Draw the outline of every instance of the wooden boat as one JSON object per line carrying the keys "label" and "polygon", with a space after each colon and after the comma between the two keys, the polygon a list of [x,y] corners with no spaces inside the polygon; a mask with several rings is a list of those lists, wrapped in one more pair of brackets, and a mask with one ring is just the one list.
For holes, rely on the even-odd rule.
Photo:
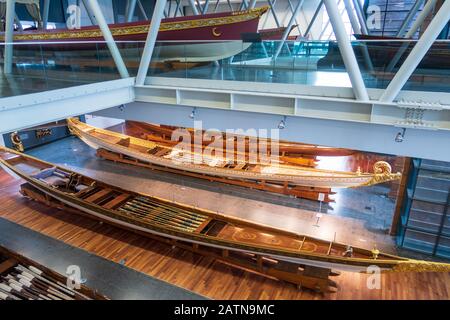
{"label": "wooden boat", "polygon": [[374,173],[351,172],[324,170],[274,163],[266,164],[262,162],[254,163],[233,158],[228,158],[221,156],[208,156],[188,150],[165,146],[157,143],[93,127],[81,122],[76,118],[67,119],[69,130],[94,149],[100,148],[160,166],[208,175],[249,180],[263,180],[269,182],[284,182],[291,183],[301,186],[332,188],[340,188],[366,186],[399,179],[402,173],[391,173],[390,164],[381,161],[374,164]]}
{"label": "wooden boat", "polygon": [[[299,143],[281,140],[277,140],[276,143],[278,143],[281,160],[285,160],[289,162],[287,158],[293,158],[292,161],[297,157],[308,156],[346,156],[354,154],[354,150],[321,146],[308,144]],[[142,131],[142,138],[152,141],[174,146],[173,145],[177,143],[170,139],[174,130],[181,129],[177,127],[164,125],[157,125],[148,123],[133,121],[126,121],[132,126]],[[241,137],[238,135],[233,134],[226,136],[223,132],[223,139],[230,138],[236,141]],[[192,128],[181,128],[188,130],[192,137],[192,143],[194,143],[195,130]],[[270,149],[271,139],[258,138],[258,141],[265,141]],[[245,148],[248,153],[248,137],[243,137],[245,140],[246,148]],[[205,145],[210,144],[210,141],[201,141]],[[203,130],[201,134],[205,134]]]}
{"label": "wooden boat", "polygon": [[28,258],[6,248],[0,245],[0,301],[3,300],[109,300],[108,298],[89,288],[83,285],[78,289],[72,289],[67,286],[67,278],[56,272]]}
{"label": "wooden boat", "polygon": [[[243,11],[207,14],[198,16],[188,16],[162,19],[154,54],[153,62],[176,61],[191,62],[189,63],[215,61],[235,55],[247,49],[252,44],[242,41],[243,34],[257,33],[259,18],[268,10],[267,6]],[[23,44],[15,46],[15,51],[32,51],[38,43],[43,51],[57,51],[60,57],[66,50],[69,54],[75,52],[81,57],[91,55],[94,49],[96,55],[98,49],[105,48],[104,39],[98,26],[90,26],[71,30],[63,29],[16,32],[14,36],[14,42]],[[136,49],[136,41],[145,41],[150,25],[148,21],[114,24],[110,25],[111,32],[126,58],[128,49],[134,56]],[[4,34],[0,34],[0,41],[4,41]]]}
{"label": "wooden boat", "polygon": [[126,190],[110,185],[58,166],[0,146],[0,164],[27,182],[39,191],[69,207],[74,208],[94,218],[141,233],[161,236],[206,246],[235,251],[259,254],[279,260],[327,268],[360,271],[370,266],[375,265],[383,269],[391,269],[399,271],[411,270],[430,271],[450,271],[450,265],[412,260],[382,253],[375,249],[371,250],[350,247],[336,242],[317,239],[231,217],[205,210],[155,197]]}

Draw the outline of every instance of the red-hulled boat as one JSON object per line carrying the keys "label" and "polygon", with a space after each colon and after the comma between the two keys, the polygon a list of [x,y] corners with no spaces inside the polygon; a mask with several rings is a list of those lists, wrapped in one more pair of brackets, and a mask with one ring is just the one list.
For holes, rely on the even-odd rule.
{"label": "red-hulled boat", "polygon": [[[204,62],[218,60],[232,56],[248,48],[252,44],[242,42],[242,34],[257,33],[259,19],[267,10],[267,6],[244,11],[219,13],[171,18],[167,18],[162,20],[157,39],[158,43],[155,60],[164,61]],[[91,50],[93,46],[84,42],[93,42],[98,43],[104,40],[99,26],[90,26],[72,30],[63,29],[26,31],[14,33],[14,42],[31,43],[43,43],[42,50],[53,50],[57,45],[58,51],[67,50]],[[110,25],[111,33],[116,41],[145,41],[150,25],[148,21],[116,24]],[[28,45],[22,46],[18,45],[16,49],[23,48],[30,49]],[[4,40],[4,35],[0,33],[0,41]]]}

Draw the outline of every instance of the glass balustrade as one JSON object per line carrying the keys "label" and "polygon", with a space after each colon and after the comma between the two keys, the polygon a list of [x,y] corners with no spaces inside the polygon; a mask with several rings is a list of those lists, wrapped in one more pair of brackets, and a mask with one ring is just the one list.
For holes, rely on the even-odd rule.
{"label": "glass balustrade", "polygon": [[[6,75],[3,71],[4,63],[4,44],[0,44],[0,67],[1,71],[0,82],[0,96],[4,97],[52,90],[116,79],[120,78],[117,68],[106,43],[98,42],[57,42],[47,43],[17,43],[13,45],[13,64],[12,73]],[[117,45],[132,76],[137,72],[144,42],[136,42],[118,42]]]}
{"label": "glass balustrade", "polygon": [[[232,41],[211,41],[201,42],[173,41],[163,42],[157,41],[148,72],[148,77],[238,81],[340,87],[352,87],[336,41],[264,41],[254,42]],[[3,68],[4,44],[0,44],[1,90],[2,97],[55,89],[84,84],[116,79],[120,77],[112,57],[105,43],[81,42],[48,42],[44,43],[14,43],[13,48],[13,72],[9,75],[4,75]],[[386,88],[417,41],[358,40],[351,42],[365,83],[368,88]],[[435,42],[403,88],[405,90],[450,92],[450,41]],[[145,43],[141,41],[116,42],[131,76],[136,76]],[[186,85],[197,86],[195,82],[185,81]]]}
{"label": "glass balustrade", "polygon": [[[239,41],[221,41],[202,43],[171,41],[173,42],[157,42],[148,76],[194,79],[247,81],[339,87],[352,87],[337,43],[334,41],[272,41],[265,41],[250,43]],[[351,42],[365,83],[368,88],[386,88],[416,43],[416,41],[386,41],[362,40]],[[450,41],[436,41],[406,84],[403,90],[450,92]],[[170,55],[171,51],[177,51],[177,55]]]}

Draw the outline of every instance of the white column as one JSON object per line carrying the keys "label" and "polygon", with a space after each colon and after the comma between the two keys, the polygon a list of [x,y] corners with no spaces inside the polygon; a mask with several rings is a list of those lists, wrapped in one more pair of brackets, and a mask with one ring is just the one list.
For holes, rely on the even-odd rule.
{"label": "white column", "polygon": [[192,10],[194,14],[195,15],[199,15],[199,12],[194,1],[195,0],[189,0],[190,5]]}
{"label": "white column", "polygon": [[6,15],[5,19],[6,23],[5,30],[5,42],[4,63],[4,74],[8,74],[12,73],[13,55],[13,39],[15,11],[15,0],[6,0]]}
{"label": "white column", "polygon": [[0,146],[5,146],[5,143],[4,139],[3,134],[0,134]]}
{"label": "white column", "polygon": [[145,9],[140,0],[137,0],[137,3],[141,12],[144,17],[145,20],[149,20],[146,12]]}
{"label": "white column", "polygon": [[90,9],[93,16],[97,22],[101,30],[107,45],[110,51],[117,68],[122,78],[128,78],[129,76],[126,66],[122,58],[119,50],[117,46],[106,21],[101,11],[101,9],[97,1],[98,0],[90,0],[85,4],[88,4],[88,10]]}
{"label": "white column", "polygon": [[47,28],[48,21],[49,15],[50,0],[44,0],[43,17],[43,29],[46,30]]}
{"label": "white column", "polygon": [[405,35],[406,30],[419,9],[424,0],[416,0],[416,1],[409,12],[407,16],[403,22],[396,35],[396,37],[403,37],[404,33]]}
{"label": "white column", "polygon": [[136,8],[137,0],[129,0],[129,4],[126,18],[126,22],[131,22]]}
{"label": "white column", "polygon": [[324,0],[328,15],[335,34],[342,57],[351,82],[356,99],[364,101],[368,101],[369,99],[368,95],[357,60],[352,47],[343,22],[340,13],[339,13],[337,4],[335,0]]}
{"label": "white column", "polygon": [[400,68],[394,77],[379,100],[383,102],[392,102],[396,97],[402,88],[414,71],[447,23],[450,18],[450,1],[446,0],[443,4],[429,25]]}
{"label": "white column", "polygon": [[278,57],[287,38],[294,22],[303,4],[304,0],[298,0],[298,3],[294,10],[286,28],[284,32],[281,40],[278,45],[277,49],[272,59],[274,60]]}
{"label": "white column", "polygon": [[354,14],[354,10],[350,0],[344,0],[344,4],[354,33],[357,34],[361,34],[361,29],[357,19]]}
{"label": "white column", "polygon": [[434,7],[435,7],[436,3],[437,0],[428,0],[421,12],[416,19],[410,29],[405,35],[405,38],[410,38],[414,36],[414,35],[420,27],[431,12]]}
{"label": "white column", "polygon": [[88,6],[88,4],[89,3],[85,2],[90,0],[82,0],[82,2],[86,10],[86,12],[89,18],[92,25],[97,25],[97,23],[94,16],[92,15],[91,11]]}
{"label": "white column", "polygon": [[250,9],[256,8],[255,7],[257,0],[251,0],[249,6]]}
{"label": "white column", "polygon": [[323,0],[321,0],[315,12],[314,13],[313,17],[312,17],[310,22],[304,34],[305,37],[309,34],[311,30],[314,23],[318,16],[321,11],[323,4]]}
{"label": "white column", "polygon": [[147,75],[155,45],[159,30],[161,21],[164,14],[164,10],[167,2],[167,0],[157,0],[152,17],[144,49],[141,59],[139,68],[138,73],[136,79],[136,85],[144,85],[145,81]]}
{"label": "white column", "polygon": [[204,6],[203,6],[202,10],[202,14],[206,14],[208,10],[209,4],[209,0],[205,0]]}
{"label": "white column", "polygon": [[364,12],[363,14],[363,9],[361,5],[360,0],[353,0],[353,2],[355,10],[361,29],[361,33],[365,35],[369,34],[368,33],[368,30],[366,22]]}

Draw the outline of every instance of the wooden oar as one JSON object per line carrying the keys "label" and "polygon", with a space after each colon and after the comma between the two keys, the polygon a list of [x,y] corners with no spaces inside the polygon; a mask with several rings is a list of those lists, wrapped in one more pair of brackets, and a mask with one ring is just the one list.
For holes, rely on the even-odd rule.
{"label": "wooden oar", "polygon": [[203,215],[184,209],[180,208],[176,206],[172,206],[158,201],[153,200],[153,199],[140,196],[135,198],[135,199],[151,204],[149,203],[157,204],[158,206],[170,208],[176,208],[178,211],[183,212],[189,215],[201,218],[205,217],[208,218],[204,215]]}
{"label": "wooden oar", "polygon": [[127,204],[123,207],[125,208],[129,208],[130,210],[130,207],[138,212],[139,212],[147,217],[151,217],[154,219],[161,219],[165,220],[169,222],[177,223],[184,226],[189,227],[197,226],[201,223],[192,223],[192,222],[182,218],[176,217],[177,213],[173,212],[164,212],[164,211],[157,213],[158,214],[153,213],[146,208],[141,207],[135,204]]}
{"label": "wooden oar", "polygon": [[[201,221],[193,221],[186,217],[177,217],[178,213],[176,212],[172,212],[168,213],[168,212],[163,211],[159,213],[158,212],[158,216],[162,216],[160,215],[171,217],[181,222],[186,223],[190,225],[199,225],[203,222]],[[154,211],[154,208],[147,207],[132,202],[125,204],[140,209],[144,211],[153,210],[149,212],[149,215],[153,214],[150,212]]]}
{"label": "wooden oar", "polygon": [[197,220],[202,222],[206,220],[206,216],[199,215],[195,213],[185,210],[181,209],[177,207],[173,207],[156,202],[148,202],[138,199],[134,199],[130,202],[136,201],[142,204],[143,205],[151,207],[159,207],[166,208],[170,210],[175,211],[181,215],[182,215],[191,219]]}
{"label": "wooden oar", "polygon": [[[174,221],[172,221],[169,219],[157,216],[152,219],[152,220],[156,222],[160,222],[160,224],[165,224],[173,226],[176,226],[180,228],[187,229],[195,229]],[[122,211],[129,211],[135,213],[141,217],[143,218],[147,218],[148,216],[148,212],[132,207],[125,205],[126,206],[120,208],[119,210]]]}
{"label": "wooden oar", "polygon": [[71,296],[77,296],[83,299],[90,300],[93,299],[77,291],[70,289],[66,285],[59,282],[54,279],[50,278],[42,271],[35,267],[31,266],[27,268],[19,264],[15,269],[21,271],[23,275],[24,275],[28,278],[36,278],[41,281],[46,283],[51,286]]}

